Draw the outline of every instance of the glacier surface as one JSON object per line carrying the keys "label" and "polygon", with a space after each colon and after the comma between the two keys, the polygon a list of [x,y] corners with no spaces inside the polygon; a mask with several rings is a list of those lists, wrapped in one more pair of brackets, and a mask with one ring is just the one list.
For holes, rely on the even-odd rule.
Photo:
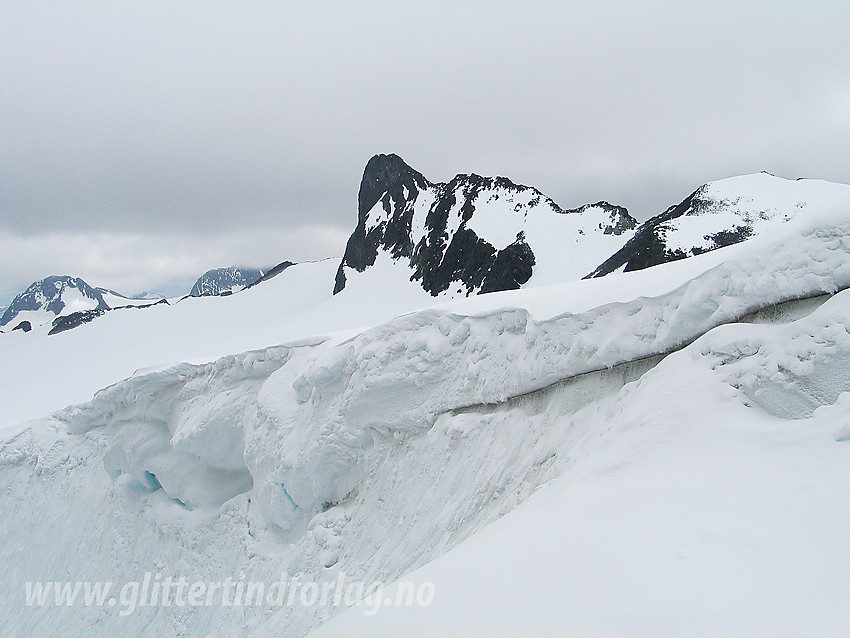
{"label": "glacier surface", "polygon": [[[420,296],[398,299],[395,308],[351,309],[343,329],[331,330],[312,309],[274,333],[279,344],[143,370],[98,391],[93,398],[32,421],[0,447],[3,520],[0,549],[7,576],[0,581],[0,631],[5,635],[251,635],[399,635],[562,633],[679,633],[702,627],[724,633],[788,624],[792,630],[815,617],[824,636],[849,625],[839,597],[850,583],[846,538],[848,469],[850,225],[847,202],[826,203],[760,237],[686,260],[598,279],[468,298],[428,307]],[[273,581],[285,574],[324,583],[346,577],[390,582],[409,574],[438,584],[433,608],[385,610],[368,620],[353,609],[320,628],[336,610],[316,606],[145,607],[126,617],[107,607],[27,607],[21,583],[35,580],[130,581],[147,571],[209,582],[240,574],[249,581]],[[780,597],[798,593],[797,606],[775,607],[776,622],[758,625],[769,598],[757,588]],[[724,624],[730,602],[751,596],[757,614],[740,613]],[[356,295],[354,286],[317,307],[339,311]],[[571,597],[572,624],[548,607],[562,603],[561,582]],[[797,569],[820,597],[802,593],[788,580]],[[816,526],[811,540],[785,545],[810,528],[793,523],[802,515]],[[784,547],[787,553],[769,568],[768,557]],[[519,607],[519,622],[511,625],[504,614]],[[595,562],[607,548],[616,560]],[[629,586],[639,593],[611,598]],[[704,502],[682,503],[691,492]],[[297,265],[277,277],[295,277]]]}

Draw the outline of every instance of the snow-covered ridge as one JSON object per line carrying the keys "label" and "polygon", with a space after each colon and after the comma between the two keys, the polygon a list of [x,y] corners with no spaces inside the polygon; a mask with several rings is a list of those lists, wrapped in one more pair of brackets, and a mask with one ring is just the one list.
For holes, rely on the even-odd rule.
{"label": "snow-covered ridge", "polygon": [[[567,378],[677,349],[716,326],[785,300],[838,291],[850,285],[850,221],[840,220],[828,228],[795,224],[793,239],[750,247],[771,249],[733,252],[717,266],[660,297],[605,304],[581,314],[566,314],[538,322],[524,308],[508,309],[477,317],[436,310],[422,311],[400,317],[341,344],[327,344],[304,349],[263,382],[255,407],[258,426],[247,426],[244,453],[249,467],[275,467],[272,482],[254,479],[255,509],[269,508],[282,483],[300,516],[312,516],[326,503],[346,498],[362,478],[358,449],[368,449],[374,436],[407,437],[428,431],[440,414],[477,404],[493,404],[546,387]],[[137,396],[139,383],[152,384],[156,374],[127,380],[97,394],[90,405],[71,409],[64,415],[74,432],[112,422],[110,412],[117,405],[139,405],[141,415],[176,409],[170,400],[162,408]],[[246,423],[246,419],[203,417],[190,425],[195,437],[202,434],[205,422]],[[295,521],[266,513],[261,516],[261,527],[291,528]],[[167,420],[172,443],[179,443],[187,436],[183,428]],[[218,387],[216,403],[231,411],[234,405],[219,397],[228,395],[226,385]],[[185,379],[186,367],[160,374]],[[177,497],[191,504],[191,494]],[[228,446],[235,459],[243,454]],[[212,441],[219,435],[205,434]]]}
{"label": "snow-covered ridge", "polygon": [[850,197],[850,186],[821,180],[806,179],[788,180],[764,173],[734,177],[707,183],[699,188],[682,202],[641,225],[624,247],[595,269],[588,277],[598,277],[620,270],[628,271],[641,269],[711,251],[773,230],[808,211],[815,210],[836,199]]}
{"label": "snow-covered ridge", "polygon": [[[850,289],[834,295],[787,302],[747,318],[759,324],[731,323],[714,328],[686,347],[637,372],[637,380],[618,391],[601,392],[604,379],[594,378],[583,392],[579,384],[552,389],[513,406],[471,411],[464,422],[446,418],[446,427],[462,440],[486,441],[495,432],[505,444],[519,428],[537,443],[536,456],[510,446],[514,467],[528,467],[555,477],[516,508],[440,557],[403,577],[410,584],[430,583],[439,594],[431,607],[385,607],[375,616],[353,608],[311,633],[311,637],[478,635],[496,636],[687,635],[696,627],[707,635],[798,635],[841,636],[850,624],[850,611],[842,599],[850,582],[850,561],[845,542],[850,523],[850,444]],[[384,599],[395,601],[400,589],[389,587]]]}

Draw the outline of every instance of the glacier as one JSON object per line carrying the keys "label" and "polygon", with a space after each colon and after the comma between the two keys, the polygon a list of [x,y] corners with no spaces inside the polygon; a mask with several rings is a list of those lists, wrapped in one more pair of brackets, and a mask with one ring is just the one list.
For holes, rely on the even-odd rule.
{"label": "glacier", "polygon": [[[680,633],[702,626],[710,633],[751,633],[760,626],[816,627],[826,636],[848,626],[840,595],[850,583],[844,540],[850,527],[847,501],[850,369],[850,220],[846,198],[837,197],[748,241],[652,268],[593,279],[451,300],[436,305],[421,289],[364,310],[354,281],[331,300],[316,296],[286,328],[272,329],[278,318],[267,309],[268,333],[276,344],[196,360],[161,348],[158,362],[179,361],[138,371],[75,404],[10,431],[0,450],[3,519],[0,549],[7,576],[0,581],[0,633],[11,636],[97,633],[107,635],[358,635],[516,634],[530,628],[543,635],[599,633]],[[438,584],[434,608],[384,610],[372,618],[319,606],[145,607],[126,617],[105,606],[28,607],[20,583],[39,580],[130,581],[147,571],[209,582],[235,576],[268,583],[285,575],[324,583],[346,577],[389,582],[414,574]],[[774,571],[755,569],[768,554],[756,550],[750,564],[729,526],[738,520],[757,546],[793,554],[779,563],[781,575],[803,574],[818,594],[774,610],[776,622],[758,625],[761,616],[727,615],[729,600],[762,589],[789,597],[794,587],[776,585]],[[710,500],[720,460],[731,463],[728,483],[719,482],[736,516],[684,507],[677,481]],[[629,596],[618,614],[608,608],[618,566],[649,594]],[[592,557],[607,549],[617,558],[600,575],[591,560],[577,561],[558,540],[557,530]],[[673,543],[684,516],[701,530],[702,553]],[[728,564],[711,571],[711,557],[742,555],[741,580],[719,583]],[[335,263],[291,267],[270,283],[283,286],[300,272],[332,272]],[[812,542],[794,545],[801,513],[817,524]],[[680,602],[673,612],[651,614],[648,595]],[[785,504],[770,471],[797,489]],[[691,573],[661,549],[698,558]],[[250,344],[251,336],[230,333],[224,351]],[[82,326],[68,347],[95,338],[94,326]],[[558,615],[563,580],[574,619]],[[239,320],[234,297],[214,300],[235,308],[222,327]],[[273,289],[256,288],[258,313]],[[406,289],[385,268],[389,291]],[[671,492],[679,509],[652,501]],[[806,480],[824,493],[801,491]],[[504,610],[519,614],[513,625]]]}

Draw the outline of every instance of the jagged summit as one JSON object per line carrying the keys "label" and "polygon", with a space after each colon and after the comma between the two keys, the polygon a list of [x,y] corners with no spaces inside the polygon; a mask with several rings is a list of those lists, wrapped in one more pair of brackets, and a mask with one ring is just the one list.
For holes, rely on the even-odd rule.
{"label": "jagged summit", "polygon": [[380,270],[399,269],[431,295],[465,295],[519,288],[535,277],[535,283],[542,284],[579,278],[598,263],[599,256],[618,250],[628,238],[623,235],[637,224],[625,209],[602,202],[566,211],[535,188],[516,184],[506,177],[483,177],[474,173],[457,175],[447,183],[433,183],[405,163],[398,155],[375,155],[366,165],[358,196],[358,223],[348,242],[336,276],[334,294],[342,291],[350,277],[372,276],[377,263],[381,262]]}
{"label": "jagged summit", "polygon": [[432,185],[424,176],[407,165],[402,158],[395,154],[377,154],[370,159],[365,168],[361,182],[358,197],[359,219],[363,219],[386,192],[396,200],[401,200],[407,196],[404,190],[406,188],[408,193],[427,188]]}

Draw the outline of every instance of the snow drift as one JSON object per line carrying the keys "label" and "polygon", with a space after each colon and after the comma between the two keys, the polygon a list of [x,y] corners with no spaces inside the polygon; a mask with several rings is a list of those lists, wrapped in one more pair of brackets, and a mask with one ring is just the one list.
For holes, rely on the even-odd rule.
{"label": "snow drift", "polygon": [[[432,562],[403,577],[408,582],[433,584],[438,595],[431,607],[386,607],[373,616],[352,608],[310,636],[430,636],[445,635],[506,636],[666,635],[755,636],[842,636],[850,625],[850,612],[843,599],[850,581],[850,559],[845,542],[850,523],[847,488],[850,477],[850,332],[850,290],[830,298],[788,303],[739,323],[721,325],[668,357],[633,383],[567,415],[555,417],[546,425],[568,427],[577,437],[555,448],[547,462],[560,468],[557,476],[514,510]],[[501,423],[500,435],[522,422],[540,437],[534,417],[525,412]],[[488,430],[483,413],[460,436],[477,437]],[[387,600],[398,599],[396,587],[385,592]]]}

